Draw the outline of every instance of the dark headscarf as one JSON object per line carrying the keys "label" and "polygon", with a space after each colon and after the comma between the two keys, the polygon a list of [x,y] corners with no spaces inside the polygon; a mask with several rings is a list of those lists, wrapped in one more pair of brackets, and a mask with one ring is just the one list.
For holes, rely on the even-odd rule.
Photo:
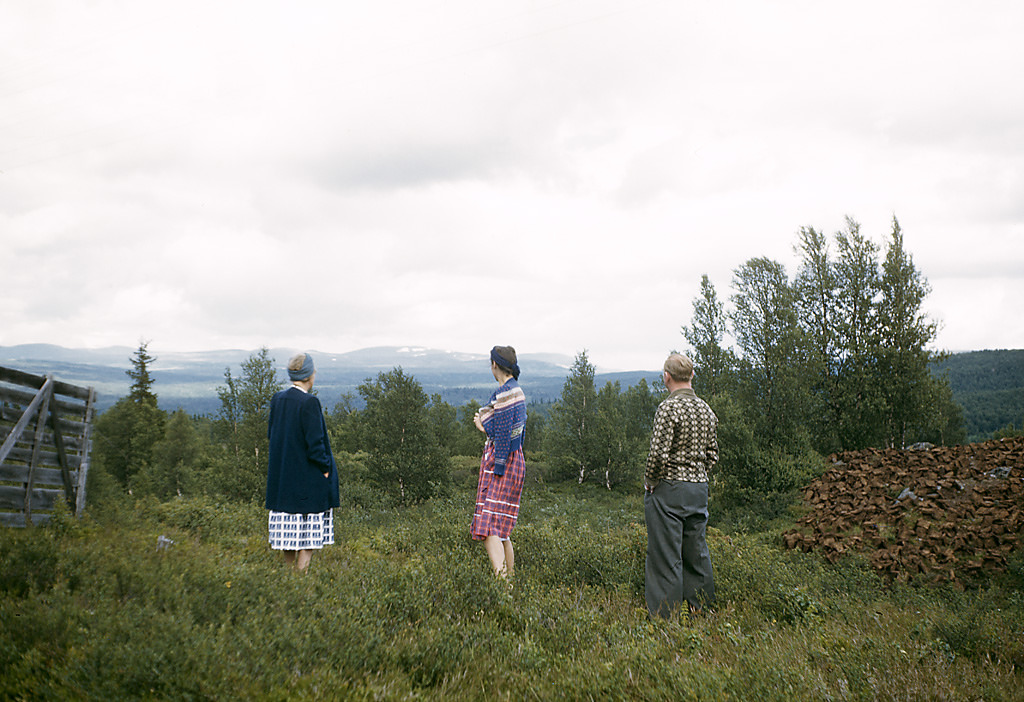
{"label": "dark headscarf", "polygon": [[510,373],[514,379],[518,380],[520,373],[520,369],[517,363],[517,358],[515,349],[510,346],[496,346],[491,349],[490,356],[491,360],[503,369]]}

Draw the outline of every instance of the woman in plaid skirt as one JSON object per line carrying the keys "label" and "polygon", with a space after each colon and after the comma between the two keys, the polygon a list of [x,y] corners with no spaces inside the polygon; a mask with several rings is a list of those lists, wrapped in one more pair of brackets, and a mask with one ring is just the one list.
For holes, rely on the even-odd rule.
{"label": "woman in plaid skirt", "polygon": [[507,578],[512,575],[514,566],[514,549],[509,536],[517,520],[525,474],[525,461],[522,447],[526,416],[526,398],[518,383],[519,371],[515,349],[509,346],[495,346],[491,351],[491,372],[500,386],[491,396],[488,403],[477,412],[473,422],[487,437],[481,463],[475,509],[470,532],[474,540],[482,540],[497,576]]}

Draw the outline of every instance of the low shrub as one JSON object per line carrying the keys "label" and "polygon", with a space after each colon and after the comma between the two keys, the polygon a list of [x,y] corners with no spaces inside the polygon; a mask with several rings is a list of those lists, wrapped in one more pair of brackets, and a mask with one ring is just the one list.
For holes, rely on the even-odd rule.
{"label": "low shrub", "polygon": [[850,558],[832,566],[813,555],[780,549],[778,532],[707,532],[720,596],[716,614],[651,621],[643,604],[643,565],[646,542],[640,495],[534,484],[529,487],[514,538],[517,560],[514,589],[493,576],[483,546],[468,535],[474,492],[467,490],[407,508],[345,506],[336,513],[336,545],[315,554],[306,574],[295,574],[266,545],[266,513],[260,505],[198,498],[130,502],[133,508],[103,524],[86,519],[62,528],[0,531],[0,698],[103,699],[476,699],[487,697],[558,699],[1020,699],[1024,681],[1021,647],[1024,606],[1010,589],[965,593],[883,585],[864,564]]}

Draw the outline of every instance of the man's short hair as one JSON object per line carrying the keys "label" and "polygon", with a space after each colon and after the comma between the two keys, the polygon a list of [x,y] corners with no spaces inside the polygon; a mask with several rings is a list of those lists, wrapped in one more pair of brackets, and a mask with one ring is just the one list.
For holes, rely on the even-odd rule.
{"label": "man's short hair", "polygon": [[663,370],[669,374],[675,382],[687,382],[693,379],[693,363],[687,356],[677,353],[673,353],[668,357],[663,366]]}

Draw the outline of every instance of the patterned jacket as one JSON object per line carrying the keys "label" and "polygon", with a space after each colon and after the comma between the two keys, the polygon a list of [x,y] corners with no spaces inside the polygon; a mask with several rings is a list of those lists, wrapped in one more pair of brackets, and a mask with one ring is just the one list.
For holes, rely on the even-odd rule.
{"label": "patterned jacket", "polygon": [[645,471],[645,481],[651,485],[662,479],[691,482],[708,482],[708,472],[718,460],[717,417],[705,401],[696,396],[692,389],[686,388],[671,393],[659,406],[655,416],[650,448]]}
{"label": "patterned jacket", "polygon": [[494,473],[499,476],[504,474],[506,462],[511,454],[522,448],[526,417],[526,400],[525,395],[516,380],[510,379],[493,393],[481,412],[482,424],[489,440],[493,441],[495,458]]}

